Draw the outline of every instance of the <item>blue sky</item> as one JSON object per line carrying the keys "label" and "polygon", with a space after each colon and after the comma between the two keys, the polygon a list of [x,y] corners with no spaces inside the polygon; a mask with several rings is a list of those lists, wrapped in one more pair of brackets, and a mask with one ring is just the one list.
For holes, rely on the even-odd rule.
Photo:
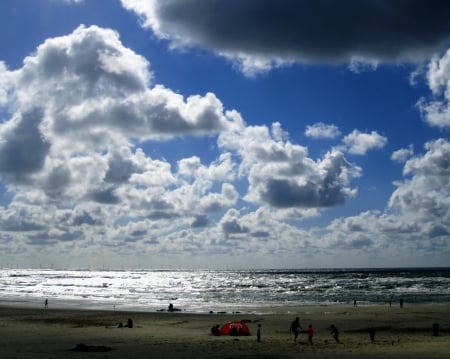
{"label": "blue sky", "polygon": [[450,6],[444,1],[433,2],[433,8],[425,1],[348,1],[344,4],[325,1],[182,1],[5,0],[0,3],[0,261],[6,267],[107,268],[259,268],[447,266],[450,253],[450,51]]}

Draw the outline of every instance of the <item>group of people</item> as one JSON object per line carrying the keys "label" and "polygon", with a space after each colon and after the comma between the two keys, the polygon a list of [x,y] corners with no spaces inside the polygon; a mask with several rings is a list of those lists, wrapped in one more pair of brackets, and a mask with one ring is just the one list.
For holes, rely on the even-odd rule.
{"label": "group of people", "polygon": [[[303,330],[302,326],[301,326],[299,321],[299,317],[296,317],[294,321],[291,324],[290,329],[290,333],[294,333],[294,342],[296,342],[300,332],[300,330]],[[341,343],[339,339],[339,332],[337,328],[333,323],[330,328],[331,333],[336,343]],[[312,346],[313,342],[314,330],[311,324],[309,324],[307,331],[306,331],[308,335],[308,341]]]}
{"label": "group of people", "polygon": [[133,328],[134,325],[132,319],[130,318],[129,317],[126,324],[124,324],[121,322],[119,323],[118,328]]}

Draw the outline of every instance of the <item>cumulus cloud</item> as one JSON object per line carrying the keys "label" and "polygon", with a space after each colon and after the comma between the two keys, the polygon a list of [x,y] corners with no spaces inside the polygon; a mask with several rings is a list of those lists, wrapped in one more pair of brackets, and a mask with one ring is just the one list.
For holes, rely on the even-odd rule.
{"label": "cumulus cloud", "polygon": [[[80,26],[68,35],[48,39],[37,48],[36,52],[24,59],[23,66],[11,72],[0,62],[0,105],[5,117],[0,126],[0,177],[10,194],[10,203],[0,211],[0,223],[9,223],[1,228],[17,239],[35,244],[53,243],[99,237],[104,238],[106,243],[120,236],[134,241],[144,239],[150,229],[154,236],[169,233],[179,227],[198,228],[208,223],[208,216],[233,206],[240,196],[232,183],[235,178],[235,163],[230,153],[222,153],[210,163],[201,163],[201,159],[193,157],[179,160],[178,172],[167,160],[150,158],[139,145],[145,145],[147,141],[165,141],[182,136],[214,136],[222,131],[237,130],[244,127],[244,123],[237,111],[225,111],[221,102],[214,94],[193,95],[186,98],[161,85],[154,84],[149,61],[123,45],[115,31],[94,26]],[[101,234],[99,223],[105,232]]]}
{"label": "cumulus cloud", "polygon": [[413,156],[414,152],[413,145],[411,145],[406,148],[400,149],[398,150],[393,152],[391,156],[391,158],[393,161],[400,162],[404,162],[408,159]]}
{"label": "cumulus cloud", "polygon": [[351,154],[358,155],[364,155],[368,151],[372,149],[379,149],[384,147],[387,143],[387,138],[378,134],[375,130],[370,133],[363,133],[358,130],[354,130],[354,131],[343,138],[343,141],[345,150]]}
{"label": "cumulus cloud", "polygon": [[[152,138],[167,138],[184,135],[214,134],[234,123],[234,119],[226,114],[220,101],[211,92],[203,96],[196,95],[185,99],[181,96],[161,86],[149,87],[152,77],[147,60],[123,46],[114,31],[93,26],[87,28],[81,25],[72,34],[48,40],[38,47],[36,54],[25,58],[23,68],[7,75],[12,79],[8,84],[8,88],[14,88],[14,96],[17,110],[12,118],[0,126],[0,160],[3,164],[1,172],[10,174],[33,173],[43,167],[47,155],[53,158],[64,157],[67,151],[83,153],[108,150],[114,146],[126,145],[132,139],[143,141]],[[111,172],[112,161],[105,179],[111,183],[129,178],[133,170],[131,163],[122,161],[121,165],[128,166],[128,172],[120,174]],[[127,170],[120,166],[122,173]],[[116,156],[114,160],[121,160]]]}
{"label": "cumulus cloud", "polygon": [[366,64],[373,67],[379,63],[420,62],[441,49],[450,39],[450,27],[448,20],[450,5],[445,1],[436,1],[431,5],[420,0],[406,1],[371,0],[362,2],[354,0],[344,2],[287,0],[282,2],[274,0],[265,1],[251,0],[230,5],[229,1],[175,0],[154,0],[148,1],[122,0],[123,6],[139,15],[141,25],[151,29],[156,36],[169,41],[173,48],[183,48],[195,46],[204,48],[230,59],[250,76],[258,71],[267,71],[271,68],[296,62],[333,64],[346,63],[359,70]]}
{"label": "cumulus cloud", "polygon": [[450,199],[450,181],[449,177],[450,169],[450,143],[443,139],[428,142],[425,147],[427,151],[424,156],[412,158],[405,163],[404,170],[405,175],[412,175],[411,181],[401,184],[392,195],[390,202],[390,206],[402,211],[416,214],[425,213],[427,218],[433,218],[437,220],[448,220]]}
{"label": "cumulus cloud", "polygon": [[316,139],[333,139],[339,137],[341,133],[336,125],[332,124],[327,124],[320,122],[312,125],[308,125],[305,130],[305,135],[308,137]]}
{"label": "cumulus cloud", "polygon": [[405,180],[396,182],[396,188],[389,199],[387,211],[368,211],[355,216],[338,219],[333,221],[328,228],[327,239],[336,246],[342,248],[346,246],[351,247],[355,245],[371,248],[372,253],[383,253],[385,259],[389,258],[389,252],[398,253],[399,250],[429,252],[442,251],[443,257],[448,256],[448,251],[450,228],[450,182],[449,178],[450,164],[450,143],[442,138],[427,143],[425,147],[426,152],[422,155],[418,155],[407,160],[404,166]]}
{"label": "cumulus cloud", "polygon": [[239,170],[241,174],[248,174],[249,190],[245,198],[249,201],[278,208],[288,208],[295,207],[307,209],[314,207],[328,207],[343,204],[347,198],[355,194],[355,190],[348,187],[352,179],[360,175],[360,169],[347,161],[342,153],[336,150],[329,151],[322,159],[315,161],[309,157],[306,148],[287,141],[281,141],[276,139],[266,126],[247,126],[244,131],[236,132],[223,132],[219,138],[219,145],[226,149],[233,149],[243,158]]}
{"label": "cumulus cloud", "polygon": [[[0,62],[0,105],[7,114],[0,126],[0,177],[11,202],[0,208],[0,243],[11,252],[23,250],[24,244],[49,245],[54,252],[72,250],[81,256],[101,247],[107,254],[189,253],[228,253],[236,248],[248,252],[249,248],[263,254],[291,255],[300,249],[306,253],[312,250],[380,248],[396,234],[413,235],[426,234],[435,240],[444,241],[450,221],[448,210],[448,142],[443,140],[428,143],[425,155],[415,157],[405,149],[394,152],[392,159],[404,161],[407,180],[398,183],[388,208],[392,213],[370,212],[337,221],[318,234],[293,226],[291,222],[318,215],[325,209],[341,205],[358,193],[351,181],[361,176],[362,169],[347,160],[345,152],[362,155],[371,149],[385,146],[387,139],[375,132],[363,133],[356,130],[344,138],[344,147],[331,149],[319,158],[311,158],[306,147],[293,143],[279,122],[268,126],[248,126],[237,110],[226,110],[218,97],[212,93],[183,96],[162,85],[155,84],[149,61],[122,44],[117,33],[108,29],[80,26],[71,34],[47,40],[14,71],[10,71]],[[217,139],[218,156],[206,161],[202,154],[168,160],[150,156],[152,145],[163,143],[169,147],[174,138],[195,139],[200,136]],[[320,123],[308,126],[304,134],[312,138],[335,138],[341,134],[336,126]],[[151,8],[152,2],[138,2]],[[380,245],[378,237],[388,239]]]}
{"label": "cumulus cloud", "polygon": [[430,100],[423,97],[418,101],[417,106],[421,112],[424,119],[430,126],[448,130],[450,126],[450,50],[448,50],[441,58],[435,57],[431,60],[428,67],[427,76],[428,85],[433,94],[434,98]]}

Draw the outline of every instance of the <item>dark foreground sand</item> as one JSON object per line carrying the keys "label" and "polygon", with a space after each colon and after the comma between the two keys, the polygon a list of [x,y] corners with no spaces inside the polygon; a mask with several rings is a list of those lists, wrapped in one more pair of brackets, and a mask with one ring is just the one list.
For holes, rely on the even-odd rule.
{"label": "dark foreground sand", "polygon": [[[119,358],[123,359],[146,358],[342,358],[428,358],[450,358],[450,306],[435,306],[407,306],[401,309],[383,306],[361,307],[325,307],[271,308],[276,314],[191,314],[183,312],[169,313],[133,313],[106,311],[90,311],[27,309],[0,306],[0,359],[99,358]],[[250,328],[252,335],[248,337],[212,336],[209,329],[216,324],[222,324],[231,320],[244,320]],[[314,345],[307,344],[307,335],[302,332],[296,344],[289,332],[289,325],[297,315],[304,329],[311,323],[315,330]],[[90,352],[70,351],[78,344],[85,344],[97,349],[112,349],[105,352]],[[330,334],[329,328],[332,323],[339,328],[342,344],[336,344]],[[127,318],[133,318],[135,328],[117,329],[118,322],[126,322]],[[374,327],[376,331],[375,343],[371,343],[368,332],[369,327]],[[256,340],[256,329],[258,324],[262,325],[262,336],[260,344]],[[432,323],[439,323],[439,336],[432,336]]]}

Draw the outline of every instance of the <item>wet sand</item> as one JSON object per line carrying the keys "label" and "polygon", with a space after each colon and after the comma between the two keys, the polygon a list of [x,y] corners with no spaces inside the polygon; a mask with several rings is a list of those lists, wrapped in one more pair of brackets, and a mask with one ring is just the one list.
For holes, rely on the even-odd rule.
{"label": "wet sand", "polygon": [[[78,310],[40,309],[9,307],[0,307],[0,355],[1,359],[52,358],[127,358],[320,358],[450,358],[450,305],[431,306],[407,306],[403,308],[383,306],[357,307],[328,307],[270,308],[270,313],[254,314],[239,313],[235,314],[197,314],[182,312],[155,312],[151,313]],[[212,336],[209,328],[217,324],[223,324],[229,321],[244,321],[250,329],[251,335],[246,337]],[[300,316],[300,322],[305,331],[310,323],[315,331],[312,345],[308,344],[306,333],[301,333],[296,343],[289,331],[290,324],[296,316]],[[332,323],[338,327],[342,344],[335,343],[329,329]],[[116,328],[119,322],[126,323],[128,318],[133,318],[134,328]],[[85,344],[78,349],[103,350],[108,351],[88,352],[72,350],[79,344]],[[439,323],[439,336],[432,336],[433,323]],[[257,324],[261,324],[261,343],[256,341]],[[375,328],[375,341],[371,342],[368,329]]]}

